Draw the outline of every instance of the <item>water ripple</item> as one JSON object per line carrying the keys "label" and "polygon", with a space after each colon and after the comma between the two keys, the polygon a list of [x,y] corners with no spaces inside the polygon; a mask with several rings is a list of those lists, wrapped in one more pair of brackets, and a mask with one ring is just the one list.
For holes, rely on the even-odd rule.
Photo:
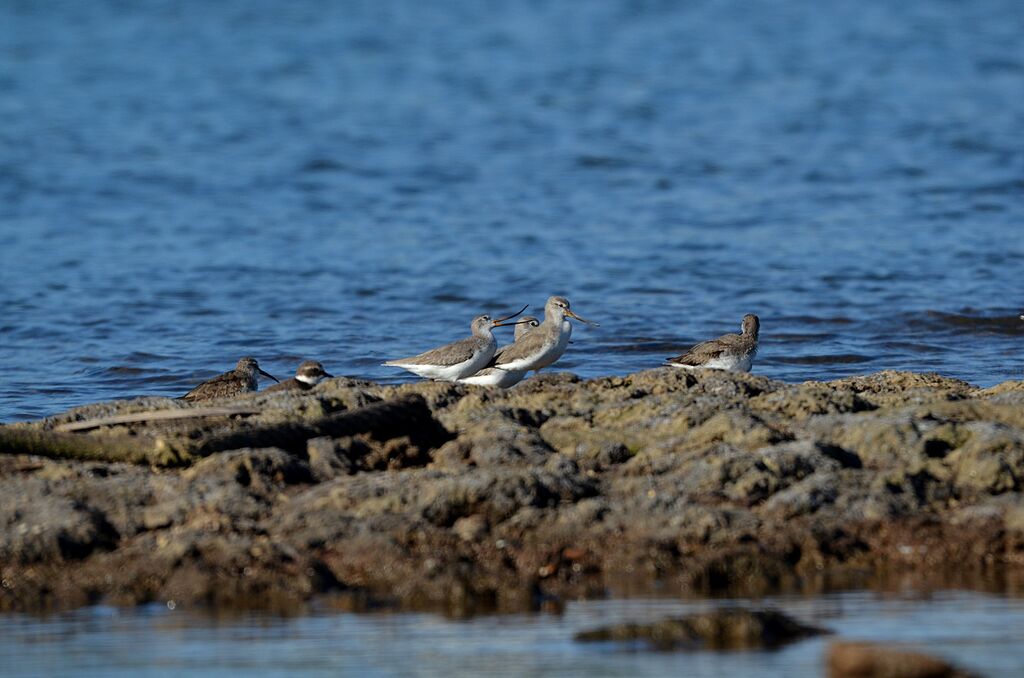
{"label": "water ripple", "polygon": [[[811,12],[789,0],[762,6],[736,2],[476,3],[460,0],[437,4],[291,2],[286,12],[258,0],[244,12],[233,3],[189,3],[170,22],[160,4],[123,12],[117,3],[0,3],[0,48],[17,65],[0,76],[0,336],[0,421],[34,416],[90,401],[142,392],[177,396],[192,379],[229,369],[241,355],[255,354],[271,372],[291,373],[300,357],[321,359],[331,372],[392,382],[408,378],[379,362],[464,336],[474,314],[508,312],[527,302],[536,315],[549,295],[561,292],[601,328],[578,327],[562,366],[589,377],[644,369],[700,340],[736,331],[743,313],[758,312],[763,324],[758,372],[784,380],[837,377],[884,368],[936,370],[984,385],[1022,376],[1020,272],[1024,254],[1019,99],[1024,46],[1005,19],[1020,14],[1014,1],[937,4],[915,0],[878,10],[828,0]],[[40,365],[47,365],[45,389],[35,389]]]}

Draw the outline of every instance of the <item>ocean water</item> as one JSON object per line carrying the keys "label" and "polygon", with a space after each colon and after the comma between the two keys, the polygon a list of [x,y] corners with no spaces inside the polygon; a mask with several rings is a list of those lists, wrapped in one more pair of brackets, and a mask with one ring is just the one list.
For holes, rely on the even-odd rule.
{"label": "ocean water", "polygon": [[802,678],[823,676],[827,647],[834,639],[883,642],[903,649],[930,653],[984,676],[1012,676],[1024,674],[1024,601],[959,591],[918,595],[853,592],[809,598],[784,597],[758,601],[833,632],[772,651],[690,652],[651,652],[626,644],[573,642],[573,634],[613,623],[648,622],[705,610],[730,601],[616,600],[569,603],[561,614],[527,614],[455,620],[428,614],[377,614],[321,613],[292,618],[251,615],[243,618],[205,616],[159,606],[131,610],[98,607],[46,618],[0,615],[0,671],[5,676],[137,676],[160,675],[223,676],[357,675],[362,676],[650,676]]}
{"label": "ocean water", "polygon": [[1024,376],[1024,142],[1024,15],[1018,1],[776,2],[623,0],[593,3],[366,0],[339,1],[0,1],[0,422],[37,417],[82,403],[142,394],[177,395],[250,353],[277,377],[289,376],[302,358],[320,359],[334,373],[396,382],[411,376],[378,364],[466,336],[474,314],[504,312],[563,293],[601,328],[580,328],[559,366],[586,377],[647,369],[697,341],[736,329],[744,312],[761,315],[763,341],[755,371],[784,380],[825,379],[886,369],[934,370],[984,385]]}

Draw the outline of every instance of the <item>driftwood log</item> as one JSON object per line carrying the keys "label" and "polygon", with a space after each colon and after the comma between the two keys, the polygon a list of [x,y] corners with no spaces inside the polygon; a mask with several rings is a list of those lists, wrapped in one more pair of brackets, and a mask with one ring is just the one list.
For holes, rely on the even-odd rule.
{"label": "driftwood log", "polygon": [[27,454],[51,458],[147,464],[157,466],[181,466],[189,464],[192,460],[191,454],[170,445],[164,439],[123,434],[84,435],[66,432],[50,431],[35,428],[15,426],[0,426],[0,454]]}
{"label": "driftwood log", "polygon": [[425,449],[437,447],[452,436],[435,420],[422,396],[411,394],[393,400],[376,403],[354,410],[335,413],[311,422],[290,422],[242,428],[225,433],[217,433],[194,439],[183,436],[166,438],[155,435],[131,435],[123,433],[97,433],[85,434],[57,431],[47,431],[28,426],[0,426],[0,454],[28,454],[54,458],[127,462],[160,466],[185,466],[198,458],[222,451],[250,447],[277,447],[296,454],[303,454],[309,439],[320,437],[338,437],[366,435],[380,441],[407,436],[413,444]]}
{"label": "driftwood log", "polygon": [[157,421],[164,421],[223,416],[259,414],[260,409],[251,407],[203,407],[189,408],[182,408],[148,411],[109,416],[71,422],[57,426],[54,430],[60,432],[83,431],[108,426],[123,424],[146,423]]}

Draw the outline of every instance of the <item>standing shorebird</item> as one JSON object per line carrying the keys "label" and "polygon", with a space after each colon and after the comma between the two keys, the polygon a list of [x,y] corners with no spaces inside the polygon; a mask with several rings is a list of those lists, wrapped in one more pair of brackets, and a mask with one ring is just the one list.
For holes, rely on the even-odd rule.
{"label": "standing shorebird", "polygon": [[528,333],[510,346],[504,348],[500,356],[488,367],[497,367],[506,371],[520,371],[539,370],[553,363],[561,357],[570,341],[572,329],[568,317],[595,326],[599,324],[580,317],[570,309],[570,303],[565,297],[551,296],[545,304],[545,320],[538,328]]}
{"label": "standing shorebird", "polygon": [[[527,372],[526,370],[509,371],[496,367],[486,367],[475,374],[459,380],[459,383],[506,388],[513,386],[524,378]],[[517,341],[540,325],[539,320],[532,316],[525,316],[515,325],[514,336],[514,341]],[[497,360],[510,345],[498,349],[493,357],[492,362]]]}
{"label": "standing shorebird", "polygon": [[180,398],[187,401],[196,401],[228,397],[243,393],[258,391],[258,373],[277,381],[277,379],[260,368],[256,359],[247,356],[240,359],[233,370],[222,374],[199,385]]}
{"label": "standing shorebird", "polygon": [[672,366],[686,369],[703,368],[750,372],[758,347],[759,321],[758,315],[748,314],[742,318],[742,334],[727,334],[715,339],[700,343],[694,346],[681,356],[667,359],[666,364]]}
{"label": "standing shorebird", "polygon": [[295,376],[284,381],[264,389],[264,393],[292,390],[306,391],[311,389],[325,378],[331,378],[334,376],[326,372],[320,362],[310,360],[302,363],[297,370]]}
{"label": "standing shorebird", "polygon": [[472,336],[431,350],[415,356],[384,362],[384,366],[399,367],[425,378],[447,381],[455,381],[474,374],[488,364],[494,356],[497,346],[492,330],[496,327],[504,326],[504,322],[519,315],[526,307],[518,312],[506,317],[493,320],[487,315],[476,316],[471,323]]}

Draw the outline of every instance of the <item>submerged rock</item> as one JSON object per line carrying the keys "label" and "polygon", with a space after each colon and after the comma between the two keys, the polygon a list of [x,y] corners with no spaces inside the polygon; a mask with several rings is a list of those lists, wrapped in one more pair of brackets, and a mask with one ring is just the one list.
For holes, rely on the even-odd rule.
{"label": "submerged rock", "polygon": [[856,642],[835,642],[830,647],[827,660],[829,678],[971,678],[971,674],[958,669],[945,661],[925,654],[887,646],[883,644]]}
{"label": "submerged rock", "polygon": [[700,649],[723,650],[772,649],[807,637],[828,633],[822,629],[805,625],[776,610],[751,610],[740,608],[728,608],[676,619],[668,619],[646,624],[622,624],[575,634],[575,640],[582,642],[614,641],[619,642],[639,642],[657,650],[689,650]]}

